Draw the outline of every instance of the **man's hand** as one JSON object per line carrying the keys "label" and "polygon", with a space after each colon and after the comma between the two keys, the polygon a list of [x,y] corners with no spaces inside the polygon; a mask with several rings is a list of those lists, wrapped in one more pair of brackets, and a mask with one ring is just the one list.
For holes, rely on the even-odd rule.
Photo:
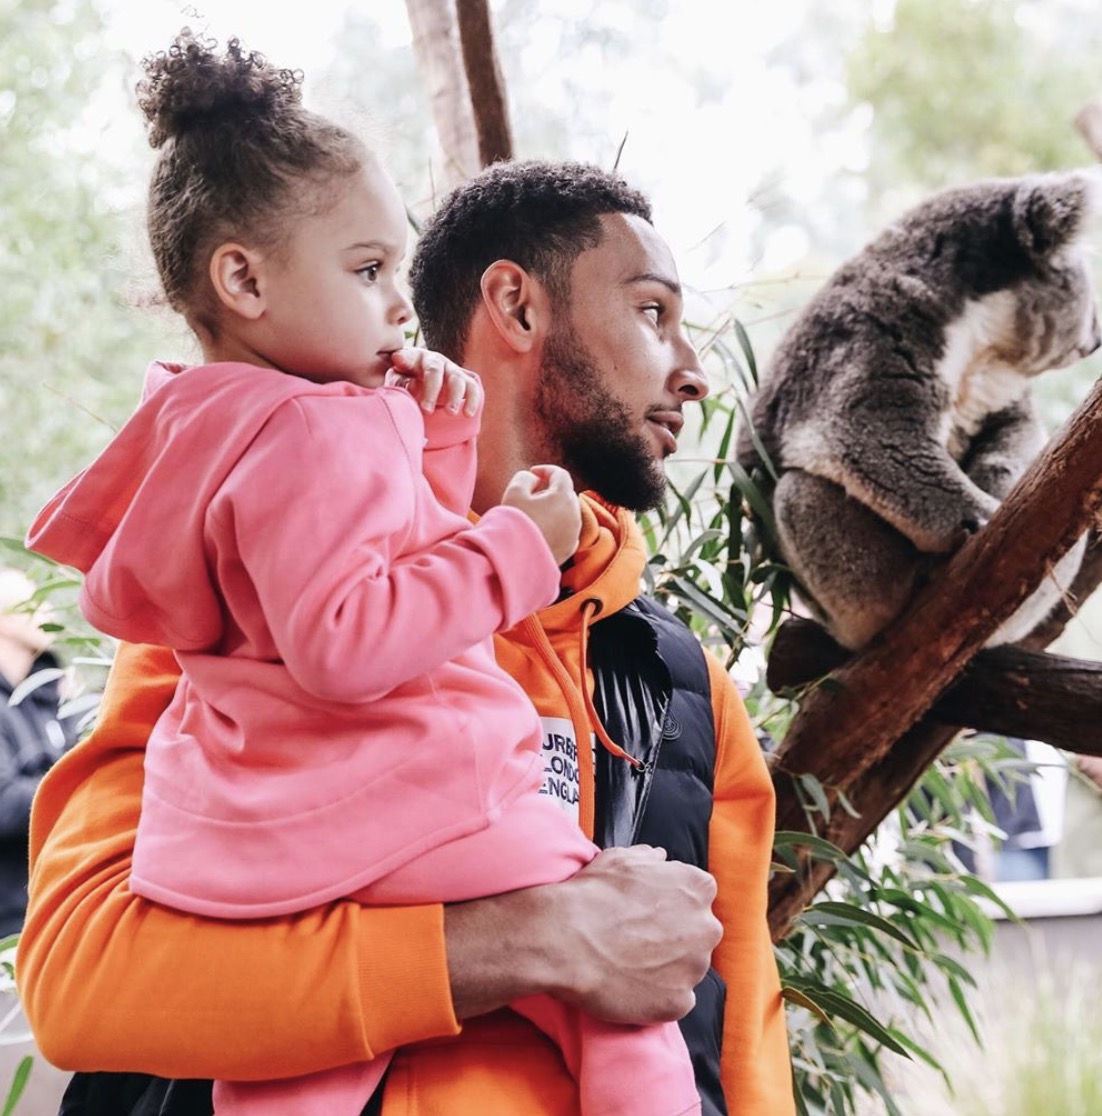
{"label": "man's hand", "polygon": [[425,411],[431,413],[441,404],[448,413],[457,414],[461,410],[468,416],[475,416],[481,408],[484,396],[479,378],[440,354],[425,349],[404,348],[391,353],[391,369],[386,378],[387,385],[406,387]]}
{"label": "man's hand", "polygon": [[459,1018],[481,1014],[533,993],[547,993],[610,1022],[645,1024],[680,1019],[694,1006],[694,987],[703,978],[723,929],[710,910],[717,889],[711,876],[696,867],[666,860],[664,851],[644,846],[606,850],[568,881],[446,907],[445,928],[454,1007]]}
{"label": "man's hand", "polygon": [[1102,757],[1083,755],[1077,755],[1075,762],[1077,769],[1092,781],[1098,789],[1102,790]]}

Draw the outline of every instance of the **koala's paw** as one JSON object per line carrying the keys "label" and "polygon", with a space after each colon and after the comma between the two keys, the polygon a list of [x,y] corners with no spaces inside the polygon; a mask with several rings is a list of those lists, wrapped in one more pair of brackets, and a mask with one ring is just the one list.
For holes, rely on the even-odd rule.
{"label": "koala's paw", "polygon": [[983,529],[1000,504],[992,498],[985,497],[985,502],[958,504],[937,509],[940,514],[931,515],[923,524],[912,524],[910,531],[904,531],[919,551],[929,554],[944,555],[953,553],[971,537]]}
{"label": "koala's paw", "polygon": [[977,517],[969,517],[961,522],[949,548],[950,552],[956,550],[970,538],[981,530],[988,520]]}

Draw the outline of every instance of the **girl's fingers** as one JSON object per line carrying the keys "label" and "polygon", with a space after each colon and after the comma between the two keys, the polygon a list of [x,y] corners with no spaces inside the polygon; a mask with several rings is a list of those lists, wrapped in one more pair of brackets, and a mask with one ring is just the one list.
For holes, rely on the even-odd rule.
{"label": "girl's fingers", "polygon": [[480,381],[477,377],[470,376],[466,378],[466,387],[464,413],[470,417],[477,415],[481,409],[484,399],[484,392]]}
{"label": "girl's fingers", "polygon": [[469,417],[477,414],[483,400],[483,392],[478,378],[440,354],[425,349],[405,348],[392,354],[393,370],[400,376],[412,381],[411,390],[426,411],[433,411],[437,405],[443,405],[450,413],[457,413],[462,409]]}

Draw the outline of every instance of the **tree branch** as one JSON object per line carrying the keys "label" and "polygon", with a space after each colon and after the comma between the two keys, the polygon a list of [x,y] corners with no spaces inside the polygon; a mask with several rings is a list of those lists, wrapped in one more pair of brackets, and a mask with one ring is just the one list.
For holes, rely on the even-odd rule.
{"label": "tree branch", "polygon": [[511,159],[513,155],[513,141],[503,77],[497,53],[487,0],[456,0],[459,36],[477,139],[480,164],[484,167],[498,161]]}
{"label": "tree branch", "polygon": [[[864,841],[954,734],[955,728],[920,721],[995,630],[1039,583],[1044,573],[1096,519],[1102,499],[1102,384],[1098,384],[1003,503],[984,531],[964,545],[876,643],[832,672],[829,683],[807,692],[783,742],[770,757],[778,792],[777,829],[808,830],[810,821],[796,785],[801,775],[812,774],[822,786],[831,813],[816,828],[848,852]],[[800,873],[775,879],[771,888],[771,926],[778,935],[832,873],[832,866],[805,862]],[[854,819],[841,807],[841,792],[862,817]]]}
{"label": "tree branch", "polygon": [[[933,704],[926,719],[946,725],[959,725],[978,730],[1046,742],[1056,747],[1085,754],[1102,755],[1102,738],[1098,738],[1097,727],[1102,721],[1102,663],[1051,654],[1035,649],[1047,645],[1060,633],[1070,614],[1063,606],[1029,640],[1020,645],[981,650]],[[824,677],[853,658],[853,654],[835,642],[819,624],[803,619],[791,619],[779,628],[770,650],[766,681],[773,693],[795,690]],[[1076,581],[1076,598],[1089,596],[1102,578],[1102,546],[1095,532]]]}
{"label": "tree branch", "polygon": [[[846,789],[846,799],[853,812],[837,807],[826,821],[815,828],[817,833],[847,853],[852,853],[866,841],[896,805],[903,800],[925,770],[960,731],[958,727],[923,721],[903,735],[884,759],[870,768]],[[833,863],[801,857],[794,874],[776,874],[770,882],[768,920],[773,941],[778,942],[786,936],[792,922],[837,871]],[[806,821],[792,828],[808,830]]]}

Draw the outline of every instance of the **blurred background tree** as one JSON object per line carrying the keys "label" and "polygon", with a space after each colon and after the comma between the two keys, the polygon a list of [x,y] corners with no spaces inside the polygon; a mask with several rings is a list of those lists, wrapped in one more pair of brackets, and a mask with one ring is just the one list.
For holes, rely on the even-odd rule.
{"label": "blurred background tree", "polygon": [[105,86],[121,81],[125,59],[105,47],[100,14],[89,0],[60,5],[50,0],[0,0],[0,122],[0,220],[4,231],[0,243],[0,410],[4,427],[0,447],[0,534],[18,534],[51,487],[101,447],[132,406],[142,364],[154,349],[153,336],[166,325],[128,305],[133,214],[117,206],[119,176],[132,174],[100,156],[98,146],[104,132],[96,112],[103,107]]}

